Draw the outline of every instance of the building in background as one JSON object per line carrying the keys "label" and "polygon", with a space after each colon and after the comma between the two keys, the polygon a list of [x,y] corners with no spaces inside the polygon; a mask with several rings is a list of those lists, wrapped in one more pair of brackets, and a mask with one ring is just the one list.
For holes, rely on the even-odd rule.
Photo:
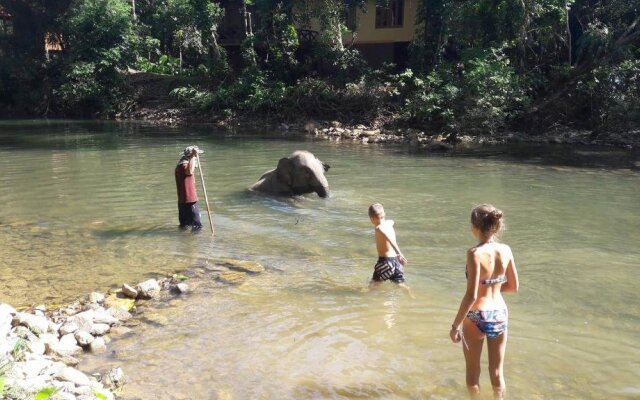
{"label": "building in background", "polygon": [[[378,66],[386,62],[391,62],[401,67],[406,65],[408,57],[408,47],[414,37],[417,9],[417,0],[389,0],[385,1],[367,0],[366,7],[349,9],[345,6],[345,20],[349,31],[343,35],[343,42],[346,47],[358,49],[364,58],[373,66]],[[236,58],[240,60],[240,47],[245,37],[249,33],[259,31],[260,16],[256,14],[255,7],[248,5],[242,0],[228,0],[220,2],[225,10],[225,16],[218,30],[220,44],[226,48],[232,59]],[[318,21],[311,20],[304,23],[298,21],[297,31],[301,46],[308,50],[318,39],[321,33]]]}
{"label": "building in background", "polygon": [[363,56],[371,65],[376,66],[386,62],[392,62],[399,66],[406,65],[408,54],[408,46],[414,38],[417,9],[417,0],[389,0],[385,3],[368,0],[365,10],[356,9],[348,11],[347,26],[354,31],[343,35],[343,41],[346,46],[351,46],[359,50]]}

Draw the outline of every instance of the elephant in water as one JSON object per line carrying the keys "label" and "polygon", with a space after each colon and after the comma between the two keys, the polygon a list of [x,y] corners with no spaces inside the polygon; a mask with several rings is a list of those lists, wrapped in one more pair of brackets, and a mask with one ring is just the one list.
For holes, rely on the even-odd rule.
{"label": "elephant in water", "polygon": [[298,150],[294,152],[288,157],[280,159],[276,169],[267,172],[254,184],[249,189],[252,191],[283,196],[294,196],[314,192],[323,198],[329,196],[329,187],[328,182],[324,174],[329,170],[330,166],[320,160],[313,154],[307,151]]}

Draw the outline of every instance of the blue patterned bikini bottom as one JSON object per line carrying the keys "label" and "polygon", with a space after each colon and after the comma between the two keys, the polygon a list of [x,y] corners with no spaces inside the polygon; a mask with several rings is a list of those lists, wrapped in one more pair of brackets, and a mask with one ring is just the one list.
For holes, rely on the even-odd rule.
{"label": "blue patterned bikini bottom", "polygon": [[501,309],[497,310],[472,310],[467,313],[467,318],[473,322],[478,328],[482,332],[489,338],[495,338],[499,336],[507,330],[508,320],[508,313],[506,309]]}

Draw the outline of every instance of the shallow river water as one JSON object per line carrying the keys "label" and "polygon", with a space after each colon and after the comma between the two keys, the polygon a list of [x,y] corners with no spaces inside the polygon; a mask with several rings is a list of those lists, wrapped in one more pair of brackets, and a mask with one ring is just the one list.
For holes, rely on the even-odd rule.
{"label": "shallow river water", "polygon": [[[154,310],[155,320],[136,326],[134,335],[113,341],[107,354],[82,360],[86,370],[121,365],[129,379],[122,397],[130,399],[305,399],[309,398],[452,399],[464,397],[464,368],[460,345],[451,344],[447,334],[465,287],[464,250],[475,243],[469,232],[469,211],[476,204],[490,201],[504,210],[508,228],[501,237],[513,247],[520,275],[521,293],[506,296],[510,311],[509,341],[505,371],[510,399],[573,399],[640,398],[640,297],[638,293],[640,251],[640,173],[632,168],[635,156],[626,152],[578,151],[568,155],[553,148],[505,154],[498,149],[463,152],[453,156],[414,154],[405,149],[211,133],[212,128],[160,128],[134,124],[23,121],[0,123],[0,300],[17,306],[61,304],[85,293],[191,268],[224,256],[261,262],[268,270],[239,286],[209,286]],[[287,201],[249,194],[245,189],[294,149],[308,149],[330,165],[331,198],[323,200],[313,196]],[[195,142],[207,151],[201,158],[217,233],[214,242],[205,230],[198,235],[178,231],[173,169],[181,149]],[[389,217],[395,220],[399,244],[409,261],[405,274],[417,299],[410,299],[390,283],[374,293],[364,293],[376,257],[367,206],[376,200],[384,204]],[[481,384],[490,393],[485,356]],[[580,165],[565,162],[566,156],[583,161]]]}

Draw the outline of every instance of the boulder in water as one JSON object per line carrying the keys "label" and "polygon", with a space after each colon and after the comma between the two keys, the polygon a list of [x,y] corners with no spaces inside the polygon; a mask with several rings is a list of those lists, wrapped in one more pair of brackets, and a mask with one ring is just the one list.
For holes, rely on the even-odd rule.
{"label": "boulder in water", "polygon": [[132,310],[135,304],[135,299],[131,298],[126,298],[120,297],[116,294],[112,294],[106,298],[104,302],[105,307],[110,308],[119,308],[124,310],[128,312]]}
{"label": "boulder in water", "polygon": [[243,272],[229,271],[227,272],[223,272],[218,275],[218,280],[228,284],[237,285],[244,283],[246,279],[246,274]]}
{"label": "boulder in water", "polygon": [[261,273],[265,271],[265,267],[256,262],[240,260],[228,259],[221,259],[222,263],[230,267],[230,268],[244,272],[258,274],[256,273]]}

